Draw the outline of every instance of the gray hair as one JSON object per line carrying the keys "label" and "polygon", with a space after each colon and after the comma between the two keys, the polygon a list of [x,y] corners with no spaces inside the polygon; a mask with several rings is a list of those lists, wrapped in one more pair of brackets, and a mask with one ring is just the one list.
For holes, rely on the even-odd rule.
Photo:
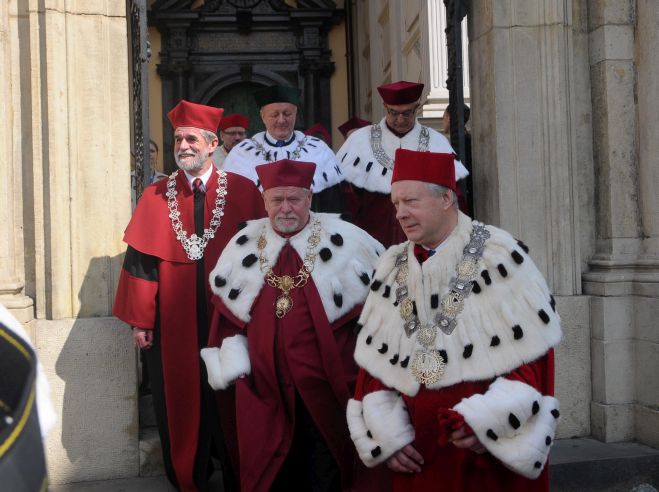
{"label": "gray hair", "polygon": [[433,183],[425,182],[427,189],[437,197],[440,197],[447,193],[450,195],[452,207],[456,209],[458,208],[458,202],[456,193],[451,189],[447,187],[437,184]]}
{"label": "gray hair", "polygon": [[200,129],[200,131],[202,135],[206,142],[206,143],[210,144],[213,140],[218,139],[217,135],[214,133],[208,130],[204,129]]}

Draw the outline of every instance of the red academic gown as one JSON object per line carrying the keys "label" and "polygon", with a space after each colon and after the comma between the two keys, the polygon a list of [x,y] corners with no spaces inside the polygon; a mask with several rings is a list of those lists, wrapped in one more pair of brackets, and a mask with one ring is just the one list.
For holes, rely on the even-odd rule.
{"label": "red academic gown", "polygon": [[[199,280],[197,263],[188,258],[171,225],[167,203],[167,179],[163,179],[148,187],[143,194],[125,233],[124,240],[129,246],[120,278],[113,311],[115,316],[132,326],[156,330],[154,349],[161,352],[162,378],[164,388],[165,414],[160,417],[166,420],[168,436],[161,435],[164,454],[169,447],[169,455],[164,461],[171,461],[179,487],[183,490],[196,490],[193,475],[200,426],[201,388],[199,350],[207,341],[199,339],[208,331],[197,322],[198,303],[204,301],[207,308],[206,319],[210,319],[210,292],[207,279],[225,245],[236,232],[241,222],[265,216],[262,198],[254,184],[246,178],[227,172],[226,203],[221,223],[213,239],[209,241],[204,253],[203,279]],[[180,219],[188,237],[195,231],[194,214],[194,196],[184,173],[180,171],[176,179],[177,200]],[[215,204],[218,176],[214,171],[206,184],[204,227],[208,227]],[[198,292],[197,285],[207,285],[204,292]],[[164,409],[155,408],[157,413]]]}
{"label": "red academic gown", "polygon": [[[445,446],[438,445],[439,428],[438,423],[438,409],[451,409],[463,399],[478,393],[483,394],[487,391],[493,379],[473,382],[465,382],[437,390],[430,390],[423,385],[415,397],[403,395],[415,433],[415,440],[411,443],[424,459],[421,472],[412,474],[392,473],[393,492],[423,491],[470,492],[540,492],[549,490],[548,463],[536,480],[530,480],[508,469],[490,453],[478,454],[467,449],[456,448],[452,443]],[[554,396],[554,355],[552,350],[536,361],[519,367],[504,377],[531,385],[543,395]],[[364,395],[376,391],[389,389],[361,368],[354,397],[361,401]]]}
{"label": "red academic gown", "polygon": [[[309,278],[306,286],[292,290],[293,309],[280,320],[275,317],[274,303],[281,291],[265,284],[253,304],[250,322],[246,324],[235,317],[217,296],[212,299],[216,307],[211,328],[210,346],[220,346],[225,337],[242,334],[247,336],[252,375],[235,382],[235,414],[231,415],[225,408],[233,403],[231,390],[219,392],[223,401],[221,417],[225,434],[237,436],[241,487],[243,491],[267,491],[275,479],[291,447],[296,422],[295,405],[297,393],[327,444],[340,471],[345,486],[350,480],[356,459],[345,418],[345,411],[355,383],[357,368],[353,355],[356,336],[353,330],[362,305],[357,306],[335,322],[329,323],[313,279]],[[301,268],[302,260],[289,244],[283,247],[273,271],[276,275],[295,274]]]}

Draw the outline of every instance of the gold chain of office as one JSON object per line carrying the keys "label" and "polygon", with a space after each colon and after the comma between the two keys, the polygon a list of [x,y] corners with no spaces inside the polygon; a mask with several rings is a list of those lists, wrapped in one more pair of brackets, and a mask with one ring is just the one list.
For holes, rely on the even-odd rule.
{"label": "gold chain of office", "polygon": [[307,241],[307,248],[302,266],[295,276],[286,275],[278,276],[274,274],[265,255],[264,251],[267,245],[267,241],[265,237],[266,228],[264,228],[257,242],[257,246],[259,253],[259,262],[261,271],[265,274],[265,279],[267,284],[280,290],[281,292],[276,301],[275,306],[275,314],[280,319],[284,317],[293,307],[293,301],[289,294],[292,289],[302,287],[306,284],[314,267],[316,255],[316,248],[320,242],[320,238],[321,224],[319,219],[314,219],[311,234]]}

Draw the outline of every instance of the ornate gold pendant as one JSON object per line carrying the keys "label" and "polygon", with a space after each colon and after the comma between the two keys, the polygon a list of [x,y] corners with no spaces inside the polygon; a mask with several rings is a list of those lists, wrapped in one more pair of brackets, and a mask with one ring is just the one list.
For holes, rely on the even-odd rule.
{"label": "ornate gold pendant", "polygon": [[444,373],[445,367],[445,363],[441,355],[435,350],[423,350],[419,351],[416,351],[411,365],[411,370],[417,382],[418,382],[427,386],[435,383],[440,380]]}
{"label": "ornate gold pendant", "polygon": [[284,317],[292,308],[293,302],[287,292],[281,294],[276,301],[276,316],[280,319]]}

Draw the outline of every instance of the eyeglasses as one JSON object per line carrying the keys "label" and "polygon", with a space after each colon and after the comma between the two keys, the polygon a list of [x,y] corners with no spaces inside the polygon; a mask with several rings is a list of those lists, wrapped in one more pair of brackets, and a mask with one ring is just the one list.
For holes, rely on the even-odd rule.
{"label": "eyeglasses", "polygon": [[408,119],[415,114],[418,108],[418,105],[413,108],[402,112],[396,111],[387,106],[385,106],[385,108],[387,112],[391,117],[395,119],[399,117],[400,116],[404,118],[404,119]]}

